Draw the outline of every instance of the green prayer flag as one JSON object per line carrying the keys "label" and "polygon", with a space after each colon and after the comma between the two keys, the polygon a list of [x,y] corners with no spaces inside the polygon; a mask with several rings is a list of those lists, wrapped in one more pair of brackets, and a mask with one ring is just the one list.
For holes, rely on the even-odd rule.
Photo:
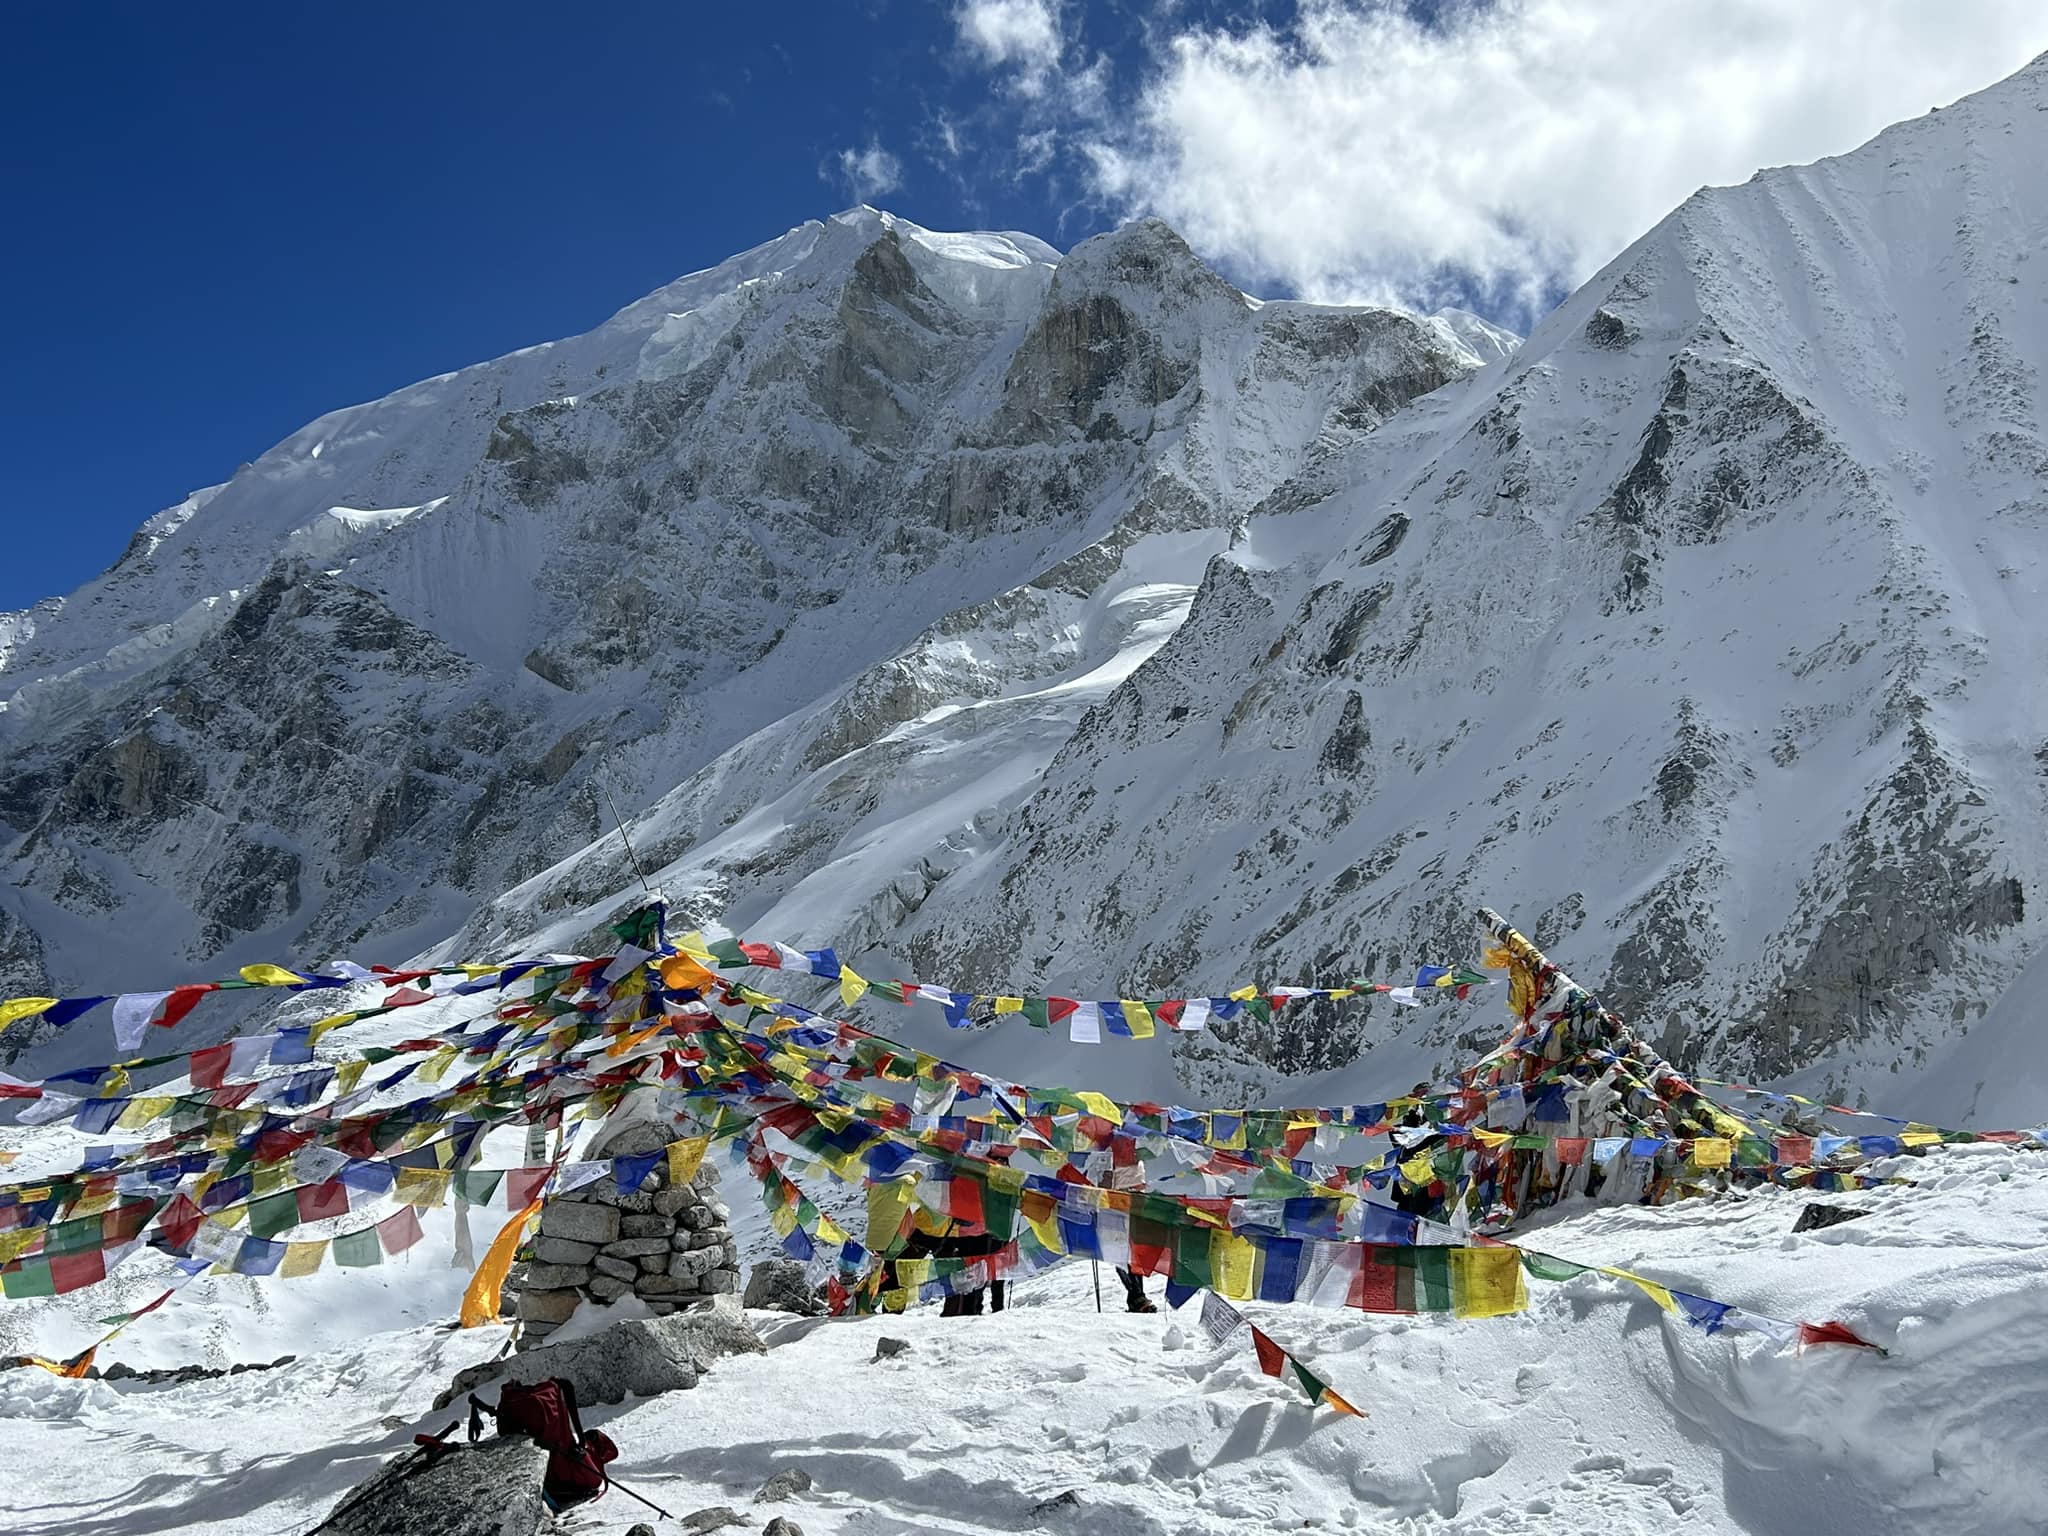
{"label": "green prayer flag", "polygon": [[457,1172],[452,1180],[458,1198],[472,1205],[485,1206],[491,1203],[503,1179],[504,1170],[470,1170]]}
{"label": "green prayer flag", "polygon": [[21,1260],[18,1266],[0,1271],[0,1291],[9,1299],[49,1297],[55,1294],[54,1280],[49,1260],[43,1256]]}
{"label": "green prayer flag", "polygon": [[248,1206],[249,1231],[252,1235],[263,1238],[270,1238],[299,1224],[301,1219],[295,1190],[284,1190],[253,1201]]}
{"label": "green prayer flag", "polygon": [[1525,1271],[1536,1278],[1560,1283],[1590,1271],[1590,1266],[1575,1263],[1525,1249],[1521,1251],[1521,1259]]}
{"label": "green prayer flag", "polygon": [[339,1236],[333,1240],[332,1248],[334,1261],[338,1267],[376,1267],[382,1263],[382,1249],[376,1229],[372,1227],[360,1231]]}
{"label": "green prayer flag", "polygon": [[99,1214],[54,1224],[47,1229],[43,1252],[53,1255],[97,1251],[104,1246],[102,1222]]}
{"label": "green prayer flag", "polygon": [[1298,1381],[1307,1394],[1311,1404],[1319,1404],[1327,1388],[1325,1383],[1298,1360],[1290,1355],[1289,1360]]}
{"label": "green prayer flag", "polygon": [[1028,1025],[1041,1030],[1049,1030],[1050,1026],[1047,1000],[1043,998],[1031,998],[1025,1000],[1021,1013]]}

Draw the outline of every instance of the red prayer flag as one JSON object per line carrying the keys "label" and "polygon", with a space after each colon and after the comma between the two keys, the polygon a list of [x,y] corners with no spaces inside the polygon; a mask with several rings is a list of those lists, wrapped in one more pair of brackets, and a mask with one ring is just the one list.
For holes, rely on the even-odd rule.
{"label": "red prayer flag", "polygon": [[1560,1138],[1557,1142],[1558,1159],[1561,1165],[1577,1166],[1585,1162],[1589,1149],[1589,1140],[1585,1138]]}
{"label": "red prayer flag", "polygon": [[220,1088],[232,1056],[232,1043],[227,1043],[196,1051],[190,1056],[191,1067],[190,1078],[194,1086],[211,1090]]}
{"label": "red prayer flag", "polygon": [[380,1244],[386,1254],[395,1255],[407,1250],[421,1240],[423,1235],[416,1209],[406,1205],[376,1224]]}
{"label": "red prayer flag", "polygon": [[1277,1378],[1282,1376],[1287,1357],[1285,1350],[1253,1324],[1251,1330],[1254,1346],[1262,1371],[1266,1374]]}
{"label": "red prayer flag", "polygon": [[348,1187],[337,1179],[323,1183],[301,1186],[296,1192],[296,1201],[301,1223],[333,1218],[347,1214],[349,1210]]}
{"label": "red prayer flag", "polygon": [[1799,1326],[1800,1331],[1799,1346],[1801,1350],[1814,1345],[1837,1343],[1878,1350],[1883,1353],[1880,1347],[1860,1337],[1843,1324],[1834,1321],[1815,1324],[1802,1322]]}

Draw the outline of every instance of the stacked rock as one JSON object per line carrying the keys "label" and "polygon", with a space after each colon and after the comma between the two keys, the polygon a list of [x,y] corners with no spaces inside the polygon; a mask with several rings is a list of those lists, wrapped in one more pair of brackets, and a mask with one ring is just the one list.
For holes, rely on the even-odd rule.
{"label": "stacked rock", "polygon": [[[529,1262],[513,1271],[506,1290],[516,1296],[521,1348],[540,1344],[588,1299],[605,1305],[628,1295],[637,1296],[655,1314],[665,1314],[738,1290],[738,1250],[728,1227],[729,1209],[711,1196],[720,1175],[707,1160],[688,1183],[672,1186],[665,1161],[659,1162],[637,1190],[621,1191],[610,1175],[546,1200]],[[589,1156],[595,1160],[660,1152],[676,1134],[664,1126],[637,1121],[596,1145]]]}

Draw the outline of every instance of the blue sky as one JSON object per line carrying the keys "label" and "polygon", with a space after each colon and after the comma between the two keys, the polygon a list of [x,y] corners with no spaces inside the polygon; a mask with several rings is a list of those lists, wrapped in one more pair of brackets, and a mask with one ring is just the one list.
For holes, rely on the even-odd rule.
{"label": "blue sky", "polygon": [[[1859,0],[1850,43],[1825,0],[1788,22],[1774,0],[1673,0],[1648,27],[1635,0],[1582,0],[1566,34],[1537,0],[1205,5],[1189,0],[891,0],[771,7],[667,3],[152,7],[69,2],[11,9],[0,61],[0,264],[8,346],[0,380],[0,611],[72,589],[114,560],[145,516],[235,469],[314,415],[513,348],[587,328],[646,290],[861,199],[937,228],[1024,228],[1064,247],[1139,211],[1162,213],[1232,278],[1263,293],[1474,306],[1521,328],[1699,183],[1850,147],[1880,126],[2008,74],[2048,41],[2032,4],[1985,0],[1973,29],[1920,21],[1910,0]],[[1635,145],[1634,164],[1601,147]]]}

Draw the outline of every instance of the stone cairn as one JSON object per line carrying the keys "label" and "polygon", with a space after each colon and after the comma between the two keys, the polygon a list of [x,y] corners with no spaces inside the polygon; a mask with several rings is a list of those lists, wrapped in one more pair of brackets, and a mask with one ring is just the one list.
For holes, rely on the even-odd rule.
{"label": "stone cairn", "polygon": [[[506,1286],[521,1321],[520,1349],[540,1344],[587,1300],[606,1305],[628,1295],[637,1296],[654,1314],[663,1315],[738,1291],[738,1250],[729,1230],[729,1207],[713,1198],[719,1172],[707,1159],[687,1184],[671,1186],[665,1161],[657,1164],[639,1189],[622,1193],[610,1175],[546,1200],[529,1261],[514,1269]],[[664,1126],[637,1121],[591,1149],[593,1161],[661,1151],[675,1134]]]}

